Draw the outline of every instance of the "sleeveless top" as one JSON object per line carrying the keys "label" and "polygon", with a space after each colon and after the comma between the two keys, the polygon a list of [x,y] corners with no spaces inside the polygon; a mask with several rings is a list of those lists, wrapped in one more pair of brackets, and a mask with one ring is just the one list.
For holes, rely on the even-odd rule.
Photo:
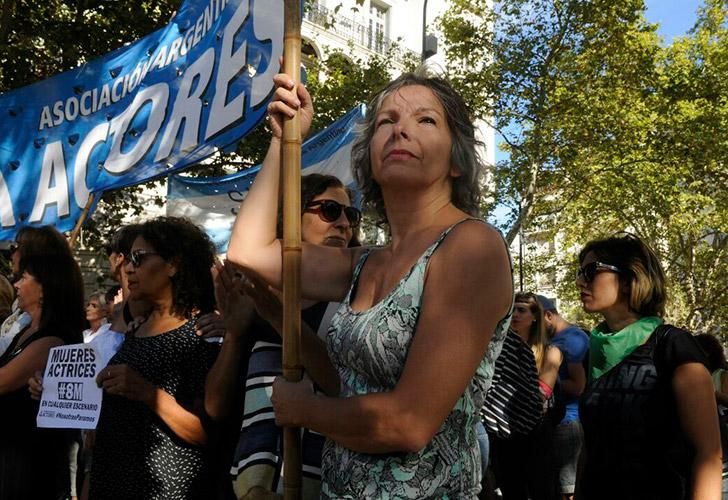
{"label": "sleeveless top", "polygon": [[[510,322],[510,312],[499,322],[484,356],[467,388],[430,442],[417,453],[368,454],[352,451],[330,440],[325,445],[322,460],[322,498],[475,498],[480,489],[481,462],[475,429],[487,389],[493,377],[494,367]],[[327,336],[328,354],[340,376],[343,397],[390,391],[399,381],[417,325],[429,259],[449,233],[460,221],[444,231],[386,297],[366,311],[358,312],[351,310],[351,297],[370,251],[366,250],[355,267],[351,288],[334,317]]]}
{"label": "sleeveless top", "polygon": [[[16,390],[0,395],[0,500],[32,499],[41,498],[65,498],[69,490],[68,461],[70,446],[77,431],[65,429],[38,428],[35,424],[40,402],[31,398],[26,384]],[[49,326],[40,329],[21,342],[22,330],[17,333],[7,350],[0,358],[0,367],[6,366],[34,342],[47,337],[59,337],[67,343],[81,342],[80,332],[73,333],[62,328]]]}

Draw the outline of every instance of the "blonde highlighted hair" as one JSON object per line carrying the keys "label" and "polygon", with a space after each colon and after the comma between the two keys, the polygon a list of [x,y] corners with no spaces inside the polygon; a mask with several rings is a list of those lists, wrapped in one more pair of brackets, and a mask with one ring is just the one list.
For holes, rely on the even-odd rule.
{"label": "blonde highlighted hair", "polygon": [[593,253],[597,261],[614,266],[620,269],[619,278],[621,283],[628,286],[627,298],[630,309],[641,317],[648,316],[654,316],[663,317],[667,298],[665,274],[655,253],[647,244],[638,237],[630,233],[618,233],[608,238],[590,241],[579,253],[579,263],[583,262],[587,254]]}
{"label": "blonde highlighted hair", "polygon": [[528,305],[530,311],[536,320],[530,326],[527,343],[533,350],[539,374],[541,371],[548,343],[547,340],[547,335],[543,309],[535,294],[530,292],[516,292],[514,302]]}

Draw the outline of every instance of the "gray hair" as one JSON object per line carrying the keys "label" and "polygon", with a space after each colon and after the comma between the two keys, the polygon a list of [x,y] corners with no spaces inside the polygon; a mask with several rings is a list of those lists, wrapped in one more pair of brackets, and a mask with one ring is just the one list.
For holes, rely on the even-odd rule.
{"label": "gray hair", "polygon": [[92,292],[88,297],[87,303],[88,301],[89,303],[92,299],[96,299],[101,307],[106,307],[107,302],[106,298],[105,293],[99,290]]}
{"label": "gray hair", "polygon": [[391,82],[376,94],[370,102],[364,119],[358,126],[357,137],[352,147],[352,167],[356,180],[362,191],[364,202],[373,208],[377,215],[377,225],[388,223],[382,192],[372,173],[370,146],[375,129],[376,118],[386,98],[403,87],[416,85],[425,87],[432,91],[443,107],[451,134],[452,143],[451,156],[452,164],[457,167],[461,175],[452,179],[452,203],[461,210],[473,216],[478,216],[481,196],[479,182],[484,166],[476,147],[483,144],[475,138],[475,128],[466,103],[446,80],[437,76],[430,76],[426,68],[420,67],[415,72],[403,74]]}

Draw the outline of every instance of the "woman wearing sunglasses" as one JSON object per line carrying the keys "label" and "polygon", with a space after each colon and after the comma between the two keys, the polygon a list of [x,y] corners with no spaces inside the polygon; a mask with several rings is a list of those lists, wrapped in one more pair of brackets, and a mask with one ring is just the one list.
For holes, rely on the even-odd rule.
{"label": "woman wearing sunglasses", "polygon": [[[477,156],[474,128],[464,101],[444,80],[420,74],[405,74],[385,87],[373,100],[352,151],[354,172],[367,203],[390,232],[390,244],[376,248],[332,248],[304,244],[302,250],[302,294],[309,299],[342,302],[326,335],[327,350],[342,382],[339,398],[313,393],[310,382],[289,383],[277,378],[273,393],[276,421],[283,426],[304,426],[327,436],[322,462],[322,498],[473,498],[480,491],[481,467],[476,432],[477,416],[493,373],[493,361],[505,336],[513,298],[512,279],[507,248],[497,231],[473,217],[478,211],[480,163]],[[256,271],[273,286],[281,287],[281,242],[276,239],[275,225],[279,187],[279,154],[282,119],[300,109],[304,134],[310,124],[313,110],[310,97],[302,85],[295,89],[289,77],[278,74],[276,96],[268,109],[274,137],[265,163],[238,214],[227,257]]]}
{"label": "woman wearing sunglasses", "polygon": [[[274,375],[282,373],[282,349],[280,335],[282,328],[282,308],[279,300],[262,281],[251,287],[252,281],[242,281],[228,263],[219,271],[218,280],[225,290],[221,308],[228,326],[220,355],[211,370],[207,380],[205,407],[209,415],[216,420],[235,422],[233,439],[236,443],[232,463],[233,487],[238,498],[282,492],[282,432],[275,422],[270,396]],[[360,211],[351,205],[349,192],[337,177],[316,173],[301,177],[302,240],[308,244],[339,248],[359,246],[357,235],[361,216]],[[337,394],[339,389],[338,377],[328,361],[321,338],[324,334],[336,305],[318,301],[303,301],[301,314],[302,324],[302,350],[304,370],[324,392]],[[320,474],[323,437],[304,428],[302,435],[302,459],[307,472],[302,479],[302,499],[320,498]],[[253,315],[250,299],[254,301],[258,314]],[[277,232],[282,236],[282,219],[279,219]],[[242,318],[240,312],[247,308],[252,311]],[[223,304],[236,299],[244,302],[240,304]],[[245,297],[235,297],[242,291]],[[225,473],[229,477],[229,463]],[[244,400],[237,396],[242,393]]]}
{"label": "woman wearing sunglasses", "polygon": [[663,320],[666,292],[664,273],[654,252],[637,237],[627,234],[589,242],[579,254],[580,267],[577,273],[577,282],[584,311],[599,314],[605,319],[591,332],[590,351],[590,381],[581,399],[579,412],[584,430],[583,472],[577,483],[577,497],[588,499],[693,500],[719,500],[721,489],[721,452],[716,407],[710,376],[705,366],[705,356],[690,333],[667,324]]}
{"label": "woman wearing sunglasses", "polygon": [[90,483],[90,498],[159,498],[172,499],[207,498],[209,491],[209,457],[206,449],[207,433],[201,417],[205,378],[217,354],[217,347],[206,342],[195,334],[197,316],[212,311],[215,304],[210,270],[214,259],[214,247],[205,233],[186,219],[160,217],[142,224],[125,263],[130,299],[142,300],[151,305],[151,312],[129,332],[120,349],[97,377],[97,382],[104,390],[103,404],[97,429]]}

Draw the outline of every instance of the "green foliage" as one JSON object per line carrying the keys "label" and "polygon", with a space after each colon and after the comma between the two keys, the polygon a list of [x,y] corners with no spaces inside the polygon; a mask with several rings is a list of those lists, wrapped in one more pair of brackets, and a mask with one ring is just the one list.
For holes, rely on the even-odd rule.
{"label": "green foliage", "polygon": [[[52,0],[42,1],[20,0],[0,0],[0,91],[21,87],[70,69],[132,42],[166,25],[173,16],[181,0],[130,0],[124,1],[90,0]],[[309,90],[315,98],[317,113],[312,133],[329,125],[358,103],[368,101],[372,90],[380,87],[390,79],[388,60],[396,56],[394,45],[388,54],[367,60],[352,60],[340,53],[329,54],[309,69]],[[143,216],[150,204],[161,206],[164,202],[163,196],[141,197],[147,189],[161,186],[162,179],[141,185],[104,193],[96,211],[83,227],[83,248],[99,254],[110,234],[125,221]],[[187,171],[193,176],[218,176],[251,167],[261,163],[269,144],[270,132],[265,121],[238,144],[234,154],[219,154],[208,161]]]}
{"label": "green foliage", "polygon": [[[498,201],[512,210],[505,226],[510,242],[521,231],[548,239],[559,237],[562,254],[553,258],[559,296],[575,311],[576,293],[572,276],[575,254],[588,240],[626,229],[640,235],[658,251],[670,281],[669,319],[688,328],[717,331],[728,323],[728,202],[728,170],[725,165],[728,123],[728,54],[725,0],[707,0],[691,33],[669,46],[662,45],[653,26],[645,22],[643,0],[608,1],[564,0],[517,0],[496,2],[491,12],[486,1],[453,0],[454,7],[440,20],[448,46],[447,55],[452,79],[471,104],[476,115],[490,122],[501,136],[508,159],[499,163],[495,174]],[[531,281],[541,273],[541,265],[533,267]]]}

